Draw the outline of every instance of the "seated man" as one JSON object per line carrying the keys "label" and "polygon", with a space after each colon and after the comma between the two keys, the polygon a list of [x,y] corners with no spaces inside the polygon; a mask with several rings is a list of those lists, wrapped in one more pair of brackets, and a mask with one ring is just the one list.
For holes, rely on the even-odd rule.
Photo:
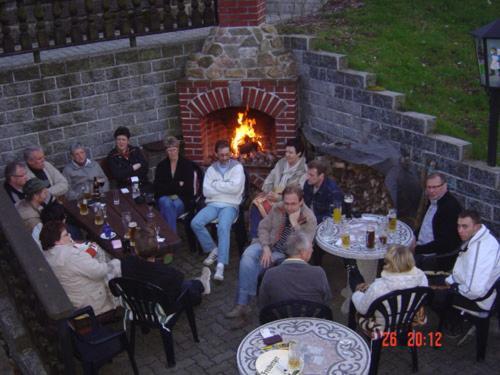
{"label": "seated man", "polygon": [[326,166],[321,160],[314,160],[308,163],[307,181],[304,184],[304,201],[307,206],[312,209],[316,217],[318,223],[320,223],[326,218],[331,216],[331,206],[335,201],[343,202],[343,193],[331,177],[326,176]]}
{"label": "seated man", "polygon": [[48,181],[41,180],[37,178],[33,178],[28,180],[23,187],[23,193],[25,194],[25,198],[16,204],[16,208],[24,223],[27,229],[31,232],[37,224],[41,223],[40,214],[45,202],[49,196]]}
{"label": "seated man", "polygon": [[[430,174],[426,181],[426,194],[429,199],[429,204],[420,229],[418,233],[415,251],[415,258],[418,266],[422,263],[423,254],[443,254],[451,252],[459,246],[460,242],[456,227],[457,217],[461,210],[460,204],[454,196],[448,192],[446,180],[443,174],[437,173]],[[448,270],[452,267],[454,259],[443,259],[438,265],[441,270]]]}
{"label": "seated man", "polygon": [[27,174],[26,166],[23,162],[13,161],[6,165],[4,174],[5,178],[4,187],[9,197],[14,204],[24,199],[25,195],[22,190],[24,185],[28,179]]}
{"label": "seated man", "polygon": [[283,192],[283,201],[274,205],[268,215],[258,225],[258,241],[253,242],[245,251],[240,260],[238,292],[236,306],[224,316],[228,318],[236,318],[248,314],[250,310],[248,305],[251,297],[256,295],[257,285],[259,273],[273,264],[285,258],[286,244],[288,237],[294,232],[300,229],[307,235],[311,244],[314,237],[317,223],[313,212],[303,204],[303,191],[298,185],[289,185]]}
{"label": "seated man", "polygon": [[264,275],[259,291],[258,303],[261,309],[268,305],[279,302],[294,299],[315,302],[330,306],[332,295],[326,275],[323,269],[318,266],[312,266],[307,263],[312,255],[312,243],[310,237],[300,229],[290,234],[287,240],[285,252],[288,257],[279,265],[268,270]]}
{"label": "seated man", "polygon": [[64,195],[68,190],[68,183],[66,179],[52,164],[45,160],[45,155],[43,149],[37,146],[33,146],[27,148],[24,152],[24,159],[28,166],[28,177],[32,178],[36,177],[41,180],[48,181],[49,185],[48,189],[51,196],[56,197]]}
{"label": "seated man", "polygon": [[101,262],[92,254],[73,242],[71,236],[67,231],[64,223],[56,221],[51,221],[44,224],[40,236],[40,240],[45,257],[55,275],[58,279],[75,308],[82,308],[90,304],[97,315],[116,309],[117,305],[109,290],[107,282],[110,275],[115,276],[119,267],[119,261]]}
{"label": "seated man", "polygon": [[[234,221],[238,215],[239,206],[242,200],[245,184],[245,174],[241,164],[231,158],[229,143],[225,140],[218,140],[215,145],[215,152],[218,160],[207,169],[203,183],[203,192],[207,206],[200,210],[191,222],[191,226],[204,252],[210,253],[203,263],[207,266],[211,265],[217,260],[217,265],[214,279],[220,281],[224,280],[224,266],[228,264],[229,258],[230,236],[230,230]],[[213,219],[218,219],[217,229],[218,245],[214,242],[206,227]]]}
{"label": "seated man", "polygon": [[129,256],[122,259],[121,264],[122,276],[154,284],[163,289],[170,298],[174,300],[179,296],[182,291],[187,289],[191,300],[195,306],[201,302],[201,294],[210,294],[210,279],[211,273],[209,267],[203,267],[202,274],[199,279],[189,280],[184,280],[184,274],[176,269],[161,262],[157,262],[155,257],[158,252],[158,244],[155,234],[147,230],[140,230],[136,236],[136,250],[139,256]]}
{"label": "seated man", "polygon": [[489,311],[494,303],[496,296],[495,290],[491,296],[482,301],[476,302],[472,300],[485,296],[500,276],[500,250],[499,243],[486,227],[481,222],[479,214],[472,210],[463,210],[458,217],[458,231],[460,238],[463,242],[462,249],[457,258],[451,275],[440,280],[436,276],[432,282],[433,285],[441,285],[440,289],[435,290],[433,306],[437,311],[446,314],[445,322],[449,323],[450,327],[456,326],[459,322],[456,314],[449,308],[454,304],[473,311]]}
{"label": "seated man", "polygon": [[[314,160],[308,163],[307,180],[304,184],[304,201],[307,206],[312,209],[316,217],[318,223],[321,223],[325,218],[330,217],[332,213],[331,208],[335,201],[343,202],[343,193],[334,181],[330,177],[326,176],[326,166],[321,160]],[[313,264],[320,265],[324,252],[316,246],[313,256]]]}
{"label": "seated man", "polygon": [[104,192],[109,191],[109,181],[98,162],[96,162],[88,158],[84,146],[80,143],[74,143],[70,148],[70,155],[72,160],[64,167],[63,172],[64,177],[67,179],[69,185],[69,189],[65,197],[70,200],[74,200],[78,199],[83,187],[90,182],[96,177],[105,183],[104,184],[99,191]]}

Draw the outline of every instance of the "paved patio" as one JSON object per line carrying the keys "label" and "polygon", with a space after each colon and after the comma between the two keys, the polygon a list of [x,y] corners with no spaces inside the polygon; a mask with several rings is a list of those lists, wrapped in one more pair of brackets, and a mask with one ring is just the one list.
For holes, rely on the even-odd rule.
{"label": "paved patio", "polygon": [[[248,332],[258,326],[256,306],[252,320],[246,324],[225,319],[223,314],[232,306],[235,294],[239,256],[236,249],[232,249],[230,264],[225,275],[225,281],[221,284],[212,284],[212,293],[205,297],[201,305],[195,310],[200,340],[200,344],[194,342],[185,316],[181,317],[173,331],[177,365],[171,369],[166,369],[166,361],[160,334],[154,330],[145,336],[138,330],[136,340],[136,359],[141,374],[218,374],[237,375],[236,354],[239,343]],[[462,346],[457,347],[457,341],[444,337],[442,349],[422,348],[418,350],[420,374],[497,374],[500,361],[500,333],[496,319],[490,323],[490,333],[486,361],[479,364],[475,362],[475,340],[471,339]],[[340,313],[341,300],[340,291],[345,286],[345,274],[341,261],[334,256],[325,255],[323,265],[329,278],[334,298],[333,304],[334,320],[346,324],[346,317]],[[382,352],[379,374],[411,374],[411,357],[405,348],[390,348]],[[201,270],[202,257],[189,252],[186,248],[181,248],[174,262],[174,266],[180,269],[189,277],[196,277]],[[103,367],[101,374],[133,374],[127,356],[122,354],[110,364]],[[430,323],[425,329],[430,330],[436,327],[435,317],[431,316]]]}

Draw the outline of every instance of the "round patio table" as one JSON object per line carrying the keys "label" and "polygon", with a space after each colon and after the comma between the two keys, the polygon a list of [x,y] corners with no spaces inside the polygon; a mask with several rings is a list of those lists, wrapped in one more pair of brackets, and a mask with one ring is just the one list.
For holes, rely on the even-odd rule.
{"label": "round patio table", "polygon": [[[347,221],[344,225],[348,225],[351,239],[351,243],[349,248],[344,248],[341,243],[340,232],[340,224],[335,224],[332,218],[328,218],[319,225],[317,230],[315,239],[320,248],[329,253],[344,258],[367,260],[383,259],[389,245],[394,244],[409,246],[413,239],[413,233],[410,227],[406,224],[398,220],[395,231],[386,231],[387,237],[387,245],[381,245],[378,234],[385,225],[385,216],[368,214],[364,214],[359,218],[355,218]],[[376,231],[375,246],[372,250],[366,247],[366,227],[370,224],[374,226]]]}
{"label": "round patio table", "polygon": [[265,346],[259,329],[268,328],[275,334],[280,334],[284,342],[295,341],[304,346],[304,375],[323,374],[327,375],[358,374],[368,374],[370,363],[370,351],[366,342],[356,332],[341,324],[328,320],[313,318],[301,317],[299,318],[288,318],[279,320],[262,325],[251,332],[243,339],[238,348],[237,355],[237,363],[240,375],[256,375],[256,369],[255,364],[257,359],[264,351]]}

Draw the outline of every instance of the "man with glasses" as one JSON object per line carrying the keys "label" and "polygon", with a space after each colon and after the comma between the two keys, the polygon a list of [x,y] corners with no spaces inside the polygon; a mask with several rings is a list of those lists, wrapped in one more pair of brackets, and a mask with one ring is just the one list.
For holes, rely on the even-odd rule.
{"label": "man with glasses", "polygon": [[28,179],[26,166],[23,162],[14,161],[6,165],[4,174],[5,178],[4,187],[9,197],[14,204],[24,199],[25,195],[23,191],[23,187]]}
{"label": "man with glasses", "polygon": [[[456,225],[458,216],[462,209],[460,204],[454,196],[448,191],[446,179],[441,173],[431,173],[426,180],[426,194],[429,200],[428,207],[417,236],[415,251],[417,264],[422,254],[443,254],[451,252],[457,248],[460,244],[460,238],[458,234]],[[450,269],[453,265],[454,259],[450,258],[440,260],[439,266],[443,270]]]}

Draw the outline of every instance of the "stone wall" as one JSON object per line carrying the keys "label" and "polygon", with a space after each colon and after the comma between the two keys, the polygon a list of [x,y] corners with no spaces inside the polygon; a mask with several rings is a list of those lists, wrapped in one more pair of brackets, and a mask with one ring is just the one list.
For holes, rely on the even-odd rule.
{"label": "stone wall", "polygon": [[402,156],[408,157],[412,164],[421,170],[435,163],[435,169],[444,172],[448,178],[450,190],[455,194],[465,207],[478,210],[489,227],[500,236],[500,167],[489,167],[483,162],[469,160],[470,143],[453,137],[433,133],[435,125],[435,117],[430,115],[399,110],[404,100],[404,94],[388,91],[374,91],[367,89],[377,82],[374,74],[348,69],[346,56],[332,53],[311,51],[309,47],[310,38],[303,36],[285,36],[285,46],[293,50],[297,60],[300,78],[300,105],[302,126],[324,138],[325,142],[340,141],[354,142],[363,139],[376,142],[378,138],[388,140],[400,150]]}
{"label": "stone wall", "polygon": [[[90,46],[92,53],[80,53],[88,47],[83,46],[70,53],[71,49],[55,50],[42,55],[42,63],[12,67],[3,65],[0,69],[0,171],[11,160],[19,158],[25,146],[35,144],[43,147],[49,159],[60,167],[68,161],[67,151],[70,144],[78,140],[89,146],[91,157],[96,158],[105,156],[113,146],[113,130],[119,126],[128,126],[133,134],[132,143],[141,144],[162,139],[166,133],[180,134],[178,100],[174,83],[183,76],[187,55],[200,50],[208,29],[203,36],[182,37],[182,32],[170,37],[168,42],[147,43],[131,48],[117,40],[113,45],[122,45],[119,49],[108,48],[110,44],[97,43]],[[26,55],[13,56],[12,63],[25,60]]]}
{"label": "stone wall", "polygon": [[266,8],[267,20],[270,22],[277,22],[297,17],[301,17],[313,14],[317,12],[328,0],[266,0]]}

